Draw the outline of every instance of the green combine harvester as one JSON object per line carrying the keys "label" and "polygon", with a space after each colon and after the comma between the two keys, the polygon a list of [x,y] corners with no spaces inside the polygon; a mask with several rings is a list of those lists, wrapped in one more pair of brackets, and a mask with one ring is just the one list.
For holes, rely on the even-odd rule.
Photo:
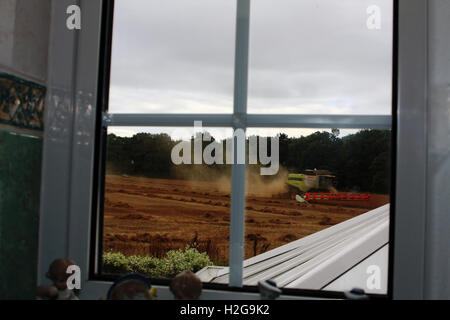
{"label": "green combine harvester", "polygon": [[335,184],[336,177],[326,170],[318,170],[316,169],[312,170],[308,169],[303,171],[303,173],[293,173],[289,174],[285,182],[288,186],[289,190],[289,199],[296,200],[301,202],[305,201],[304,198],[306,192],[331,192],[336,193]]}

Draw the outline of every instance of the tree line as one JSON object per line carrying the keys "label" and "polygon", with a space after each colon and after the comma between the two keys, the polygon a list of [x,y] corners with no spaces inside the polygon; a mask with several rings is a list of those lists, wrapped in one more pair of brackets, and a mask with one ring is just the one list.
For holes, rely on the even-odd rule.
{"label": "tree line", "polygon": [[[361,130],[354,134],[339,137],[339,130],[333,128],[332,132],[318,131],[308,136],[292,137],[282,133],[278,134],[279,142],[279,156],[280,166],[284,168],[279,174],[292,173],[299,173],[306,169],[319,169],[331,171],[336,177],[336,187],[340,191],[388,193],[390,185],[390,158],[391,130]],[[231,165],[220,165],[174,165],[171,160],[171,152],[173,147],[181,141],[173,139],[167,134],[138,133],[131,137],[121,137],[109,133],[107,140],[107,173],[158,178],[184,178],[204,180],[216,179],[220,175],[231,173]],[[203,142],[204,149],[210,142]],[[194,144],[194,136],[190,142]],[[268,148],[270,153],[270,142]]]}

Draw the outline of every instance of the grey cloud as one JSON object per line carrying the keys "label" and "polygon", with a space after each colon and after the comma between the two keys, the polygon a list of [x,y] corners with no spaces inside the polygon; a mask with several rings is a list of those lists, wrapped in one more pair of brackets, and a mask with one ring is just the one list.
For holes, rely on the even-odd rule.
{"label": "grey cloud", "polygon": [[[353,113],[386,113],[390,108],[392,1],[386,0],[371,1],[363,0],[253,0],[251,16],[249,91],[249,112],[272,112],[297,106],[301,112],[310,105],[323,104],[322,112],[330,112],[330,108],[348,106]],[[122,95],[121,101],[111,101],[115,109],[126,108],[125,104],[134,102],[142,112],[166,112],[168,106],[175,106],[175,110],[192,112],[192,108],[184,106],[180,96],[198,100],[200,104],[211,105],[211,109],[196,112],[214,112],[215,101],[219,100],[231,110],[233,75],[235,23],[235,1],[227,0],[150,0],[116,0],[116,9],[111,83],[115,87],[116,97],[121,96],[120,91],[137,91],[127,99]],[[382,8],[382,30],[371,31],[366,28],[366,8],[374,3]],[[146,108],[141,101],[161,105],[160,110]]]}

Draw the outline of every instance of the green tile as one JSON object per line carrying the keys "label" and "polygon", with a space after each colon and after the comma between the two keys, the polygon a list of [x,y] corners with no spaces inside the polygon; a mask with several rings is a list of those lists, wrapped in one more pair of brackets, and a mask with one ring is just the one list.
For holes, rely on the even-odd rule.
{"label": "green tile", "polygon": [[41,170],[42,138],[17,134],[0,129],[0,280],[0,299],[35,299],[38,244],[39,215]]}

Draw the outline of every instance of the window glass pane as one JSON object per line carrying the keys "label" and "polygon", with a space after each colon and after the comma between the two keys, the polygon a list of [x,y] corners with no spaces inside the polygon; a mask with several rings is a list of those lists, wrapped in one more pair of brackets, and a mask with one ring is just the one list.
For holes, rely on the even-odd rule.
{"label": "window glass pane", "polygon": [[[244,285],[257,285],[258,281],[272,279],[282,288],[319,289],[334,291],[346,291],[358,287],[370,293],[385,294],[387,289],[390,183],[390,130],[281,129],[247,129],[249,160],[255,152],[258,164],[247,164],[245,230]],[[279,169],[273,171],[274,175],[261,175],[262,159],[267,155],[270,159],[264,167]],[[228,272],[211,280],[212,283],[220,283],[228,278]],[[263,142],[260,137],[266,137],[267,152],[259,153]],[[253,137],[257,143],[252,145]]]}
{"label": "window glass pane", "polygon": [[116,0],[115,4],[109,108],[109,112],[117,113],[232,113],[235,19],[236,2],[225,0]]}
{"label": "window glass pane", "polygon": [[343,114],[391,114],[392,39],[393,1],[389,0],[362,1],[358,0],[318,0],[258,0],[252,2],[250,24],[249,90],[248,113]]}
{"label": "window glass pane", "polygon": [[[231,135],[231,129],[221,128],[132,128],[110,127],[108,131],[107,148],[103,230],[103,274],[120,274],[130,272],[139,272],[154,278],[170,278],[187,268],[195,272],[208,265],[228,266],[228,251],[230,211],[230,187],[231,165],[186,164],[176,164],[177,159],[172,157],[172,151],[179,146],[186,148],[176,153],[182,156],[187,155],[194,163],[196,143],[200,142],[200,148],[205,149],[211,142],[196,140],[191,138],[207,131],[211,136],[211,140],[217,143]],[[138,256],[139,263],[133,265],[131,257]],[[187,254],[195,255],[184,262]],[[180,250],[184,253],[173,251]]]}

